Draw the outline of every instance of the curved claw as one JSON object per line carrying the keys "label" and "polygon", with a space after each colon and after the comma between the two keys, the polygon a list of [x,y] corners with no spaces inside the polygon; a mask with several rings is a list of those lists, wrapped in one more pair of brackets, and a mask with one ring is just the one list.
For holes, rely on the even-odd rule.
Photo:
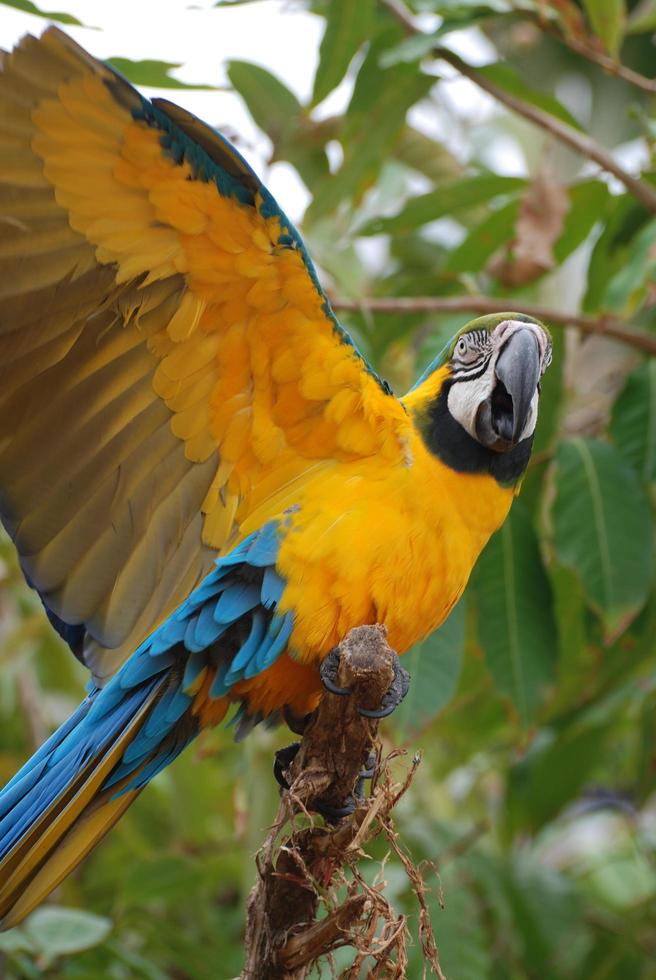
{"label": "curved claw", "polygon": [[399,659],[396,655],[393,665],[394,675],[390,686],[383,696],[380,708],[371,710],[358,706],[357,710],[361,716],[373,719],[380,719],[388,716],[395,710],[405,697],[409,689],[410,681],[410,675],[399,663]]}
{"label": "curved claw", "polygon": [[373,710],[359,707],[357,708],[358,712],[361,716],[373,719],[381,719],[393,713],[398,705],[397,701],[379,709]]}
{"label": "curved claw", "polygon": [[284,774],[288,769],[300,748],[300,742],[295,742],[276,751],[274,757],[273,773],[276,780],[282,789],[289,790],[289,784]]}
{"label": "curved claw", "polygon": [[333,694],[340,696],[348,696],[351,692],[350,688],[345,688],[338,686],[335,682],[339,665],[339,650],[333,649],[324,659],[320,666],[320,675],[322,683],[326,690]]}
{"label": "curved claw", "polygon": [[329,804],[322,801],[313,801],[309,808],[320,814],[326,820],[330,822],[335,822],[351,814],[356,810],[357,802],[353,796],[348,796],[341,807],[334,807]]}
{"label": "curved claw", "polygon": [[328,678],[322,677],[323,686],[331,693],[337,695],[341,696],[345,696],[351,694],[351,688],[346,688],[340,687],[336,685]]}

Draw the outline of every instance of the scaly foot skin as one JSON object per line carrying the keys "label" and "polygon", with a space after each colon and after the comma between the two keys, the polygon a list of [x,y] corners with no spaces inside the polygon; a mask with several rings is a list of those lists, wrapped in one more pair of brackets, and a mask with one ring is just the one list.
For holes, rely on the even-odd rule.
{"label": "scaly foot skin", "polygon": [[[393,669],[394,673],[392,683],[383,696],[380,708],[375,710],[357,707],[358,713],[365,717],[375,719],[383,718],[391,714],[405,697],[409,689],[410,675],[400,664],[398,655],[394,653]],[[326,690],[335,695],[344,696],[351,694],[351,689],[341,687],[336,684],[336,679],[339,667],[339,651],[335,648],[326,657],[321,664],[320,671],[321,680]]]}

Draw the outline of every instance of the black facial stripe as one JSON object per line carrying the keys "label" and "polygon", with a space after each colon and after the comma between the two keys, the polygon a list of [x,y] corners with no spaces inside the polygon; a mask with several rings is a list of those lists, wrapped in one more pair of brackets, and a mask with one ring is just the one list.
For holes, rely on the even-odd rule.
{"label": "black facial stripe", "polygon": [[533,433],[507,452],[499,453],[487,448],[473,438],[451,414],[448,408],[448,391],[456,379],[448,379],[444,384],[419,426],[424,441],[431,452],[456,471],[468,473],[489,473],[503,486],[514,485],[527,467],[533,441]]}
{"label": "black facial stripe", "polygon": [[486,372],[492,356],[490,353],[483,361],[478,364],[470,366],[466,368],[455,369],[452,376],[454,382],[475,380],[483,376]]}

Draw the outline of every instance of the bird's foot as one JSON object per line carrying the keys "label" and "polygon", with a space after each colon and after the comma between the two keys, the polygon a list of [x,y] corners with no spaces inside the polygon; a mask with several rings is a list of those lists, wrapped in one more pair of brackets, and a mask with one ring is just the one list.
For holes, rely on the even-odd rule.
{"label": "bird's foot", "polygon": [[[410,681],[410,675],[400,664],[398,655],[393,652],[393,679],[391,685],[382,697],[380,708],[372,710],[357,706],[358,713],[366,718],[379,719],[386,717],[396,709],[408,692]],[[326,690],[335,695],[344,696],[352,693],[350,688],[339,687],[336,682],[339,666],[340,655],[337,648],[329,653],[321,663],[320,672],[322,683]]]}
{"label": "bird's foot", "polygon": [[341,819],[352,814],[364,799],[364,781],[374,777],[377,767],[377,756],[373,750],[367,759],[366,766],[360,773],[356,782],[353,792],[344,800],[340,806],[335,806],[324,800],[313,801],[311,808],[322,815],[327,822],[335,823]]}
{"label": "bird's foot", "polygon": [[[325,800],[310,801],[307,808],[318,813],[328,822],[333,823],[353,813],[359,804],[364,798],[364,782],[368,779],[372,779],[376,772],[377,756],[372,750],[367,760],[366,767],[360,772],[353,791],[338,807]],[[288,790],[290,785],[285,775],[301,747],[299,742],[295,742],[275,752],[273,771],[276,779],[282,789]]]}
{"label": "bird's foot", "polygon": [[295,734],[300,735],[304,734],[309,723],[313,716],[314,712],[303,715],[296,715],[289,706],[285,705],[283,709],[283,718],[289,729]]}

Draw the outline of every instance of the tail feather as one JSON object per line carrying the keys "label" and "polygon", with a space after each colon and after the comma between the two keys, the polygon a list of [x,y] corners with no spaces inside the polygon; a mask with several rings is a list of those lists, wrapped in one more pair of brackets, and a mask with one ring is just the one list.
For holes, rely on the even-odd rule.
{"label": "tail feather", "polygon": [[160,677],[132,692],[103,724],[87,732],[84,724],[94,697],[88,698],[67,722],[12,780],[0,797],[0,807],[4,815],[0,825],[0,928],[7,929],[17,924],[70,872],[107,832],[139,793],[141,788],[130,788],[123,792],[122,784],[106,785],[108,778],[122,758],[126,748],[141,728],[166,678]]}
{"label": "tail feather", "polygon": [[[28,866],[19,866],[11,877],[10,887],[5,894],[0,894],[0,928],[9,929],[18,924],[45,899],[103,838],[139,794],[141,790],[135,790],[116,797],[106,792],[80,813],[70,829],[59,834],[51,843],[47,854],[41,859],[40,853],[43,840],[34,849],[37,867],[28,872]],[[3,873],[0,867],[0,880]]]}
{"label": "tail feather", "polygon": [[45,897],[103,837],[148,782],[183,750],[202,728],[220,722],[230,705],[230,686],[265,669],[282,653],[292,628],[292,612],[278,613],[276,604],[284,585],[269,568],[277,546],[277,527],[271,523],[248,537],[208,575],[182,606],[147,638],[103,689],[94,691],[73,715],[30,760],[0,794],[0,929],[14,926]]}

